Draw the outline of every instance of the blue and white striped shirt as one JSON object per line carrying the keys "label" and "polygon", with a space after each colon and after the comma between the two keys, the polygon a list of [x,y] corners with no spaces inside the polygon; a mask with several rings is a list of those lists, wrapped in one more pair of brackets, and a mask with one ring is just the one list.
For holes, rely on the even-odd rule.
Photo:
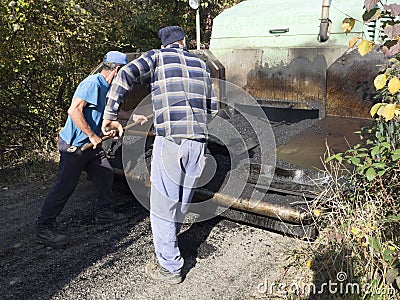
{"label": "blue and white striped shirt", "polygon": [[164,49],[155,49],[148,51],[122,68],[113,82],[107,97],[107,104],[104,115],[104,119],[116,121],[118,108],[122,104],[125,94],[137,84],[150,83],[153,108],[155,133],[166,138],[204,139],[208,137],[207,126],[207,114],[215,115],[217,111],[217,101],[211,76],[205,62],[189,52],[182,45],[173,44]]}

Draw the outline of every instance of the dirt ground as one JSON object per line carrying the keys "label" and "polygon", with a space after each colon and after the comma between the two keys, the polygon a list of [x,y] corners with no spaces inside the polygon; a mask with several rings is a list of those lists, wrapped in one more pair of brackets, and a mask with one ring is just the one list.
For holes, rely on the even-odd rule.
{"label": "dirt ground", "polygon": [[[129,215],[129,220],[126,224],[115,226],[96,226],[94,219],[96,192],[83,174],[80,183],[58,220],[59,229],[68,235],[71,241],[66,247],[59,249],[51,249],[37,244],[34,239],[36,218],[44,198],[55,180],[54,176],[44,182],[32,182],[22,185],[3,186],[0,195],[0,299],[277,299],[271,294],[272,288],[267,286],[279,281],[285,274],[296,275],[288,266],[287,256],[290,250],[303,245],[303,241],[244,224],[239,224],[220,218],[216,218],[199,223],[186,224],[179,236],[179,244],[186,263],[183,271],[184,279],[183,284],[172,286],[154,282],[147,278],[143,271],[146,263],[154,259],[149,214],[130,193],[120,189],[115,189],[115,198],[117,209]],[[195,220],[195,214],[189,217]]]}

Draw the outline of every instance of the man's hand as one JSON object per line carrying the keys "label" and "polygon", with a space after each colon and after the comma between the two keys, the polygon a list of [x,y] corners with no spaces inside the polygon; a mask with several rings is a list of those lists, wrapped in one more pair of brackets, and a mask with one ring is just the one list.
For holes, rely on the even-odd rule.
{"label": "man's hand", "polygon": [[93,135],[89,136],[89,139],[93,146],[93,149],[96,149],[97,145],[98,145],[102,143],[102,139],[100,137],[93,133]]}
{"label": "man's hand", "polygon": [[149,120],[145,117],[147,116],[141,115],[137,115],[133,114],[132,117],[133,122],[140,122],[140,125],[146,124],[145,123]]}
{"label": "man's hand", "polygon": [[101,129],[104,135],[109,135],[114,136],[116,135],[116,131],[118,131],[119,138],[120,137],[122,137],[123,132],[123,128],[121,124],[117,121],[105,120],[103,120]]}

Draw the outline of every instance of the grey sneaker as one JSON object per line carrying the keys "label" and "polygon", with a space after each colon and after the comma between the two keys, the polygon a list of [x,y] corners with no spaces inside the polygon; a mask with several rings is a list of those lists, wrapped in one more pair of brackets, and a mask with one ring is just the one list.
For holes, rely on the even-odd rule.
{"label": "grey sneaker", "polygon": [[165,282],[171,284],[178,284],[182,282],[182,278],[181,274],[174,274],[162,267],[157,263],[148,263],[145,267],[145,272],[148,276],[150,278],[157,281]]}

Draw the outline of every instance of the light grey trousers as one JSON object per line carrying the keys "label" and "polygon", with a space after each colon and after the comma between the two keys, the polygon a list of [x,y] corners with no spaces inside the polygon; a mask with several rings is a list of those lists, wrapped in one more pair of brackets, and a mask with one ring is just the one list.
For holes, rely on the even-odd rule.
{"label": "light grey trousers", "polygon": [[150,214],[155,252],[160,265],[175,274],[180,273],[184,260],[181,256],[178,245],[177,236],[180,230],[191,201],[193,194],[193,188],[196,187],[196,183],[201,174],[205,164],[205,153],[206,143],[187,139],[182,139],[180,145],[160,136],[156,136],[153,148],[151,168],[151,177]]}

